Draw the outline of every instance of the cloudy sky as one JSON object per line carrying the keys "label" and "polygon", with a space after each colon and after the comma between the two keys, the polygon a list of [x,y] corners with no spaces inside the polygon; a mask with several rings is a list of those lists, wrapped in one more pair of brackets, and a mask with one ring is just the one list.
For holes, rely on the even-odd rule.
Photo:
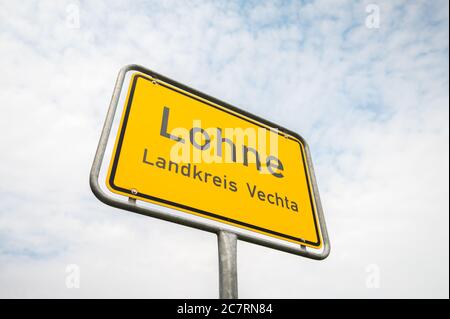
{"label": "cloudy sky", "polygon": [[[243,298],[388,298],[449,297],[449,32],[448,1],[143,1],[0,1],[0,131],[0,297],[71,297],[216,298],[218,294],[217,241],[212,234],[108,207],[97,200],[89,188],[88,175],[119,68],[129,63],[140,64],[300,133],[310,144],[332,246],[330,258],[319,262],[243,242],[238,243],[239,296]],[[79,289],[67,284],[67,276],[73,274],[73,264],[80,273]]]}

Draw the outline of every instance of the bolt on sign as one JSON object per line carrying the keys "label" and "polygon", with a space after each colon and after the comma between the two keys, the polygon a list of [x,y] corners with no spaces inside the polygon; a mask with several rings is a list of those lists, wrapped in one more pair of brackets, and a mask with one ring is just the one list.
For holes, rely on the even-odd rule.
{"label": "bolt on sign", "polygon": [[[91,173],[91,186],[95,194],[103,201],[114,206],[210,231],[219,231],[224,223],[236,230],[240,239],[316,259],[324,259],[329,254],[329,243],[308,147],[304,140],[297,134],[139,66],[129,66],[122,69],[116,86],[105,126]],[[129,201],[121,201],[115,196],[108,195],[99,187],[98,175],[121,91],[125,94],[123,107],[106,174],[106,188],[113,194],[133,199]],[[156,212],[144,205],[136,205],[137,201],[147,202],[177,210],[179,214],[175,217]],[[126,80],[128,86],[126,90],[121,90]],[[189,219],[190,214],[201,218]]]}

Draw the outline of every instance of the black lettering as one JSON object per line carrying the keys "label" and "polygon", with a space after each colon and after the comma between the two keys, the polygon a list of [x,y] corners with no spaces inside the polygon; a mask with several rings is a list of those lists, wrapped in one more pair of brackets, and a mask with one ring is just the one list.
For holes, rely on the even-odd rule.
{"label": "black lettering", "polygon": [[[208,133],[202,128],[195,127],[190,130],[190,141],[192,145],[198,149],[203,150],[207,150],[210,146],[210,137]],[[201,132],[201,133],[205,139],[205,143],[202,145],[198,144],[196,140],[195,139],[195,133],[198,133],[196,132]]]}
{"label": "black lettering", "polygon": [[281,205],[284,209],[284,203],[282,198],[278,196],[278,193],[275,193],[276,201],[276,205],[279,206],[280,206],[280,202],[281,204]]}
{"label": "black lettering", "polygon": [[170,139],[178,142],[185,143],[184,139],[183,139],[180,137],[174,136],[167,132],[168,125],[168,121],[170,109],[169,108],[165,106],[163,110],[163,114],[160,131],[160,135]]}
{"label": "black lettering", "polygon": [[197,171],[197,167],[198,166],[194,165],[194,169],[193,176],[194,179],[198,178],[201,181],[203,181],[200,175],[201,175],[202,171]]}
{"label": "black lettering", "polygon": [[170,161],[169,162],[168,170],[171,171],[172,171],[172,166],[175,166],[175,172],[178,173],[178,164],[176,162]]}
{"label": "black lettering", "polygon": [[148,161],[147,158],[147,150],[145,147],[143,157],[143,163],[151,165],[154,165],[154,163]]}
{"label": "black lettering", "polygon": [[258,196],[260,200],[265,201],[265,193],[261,191],[258,191]]}
{"label": "black lettering", "polygon": [[223,142],[225,142],[230,146],[232,154],[231,153],[231,158],[233,162],[236,162],[236,145],[230,139],[222,137],[222,130],[221,128],[217,128],[217,136],[216,140],[217,154],[219,157],[222,157],[222,146]]}
{"label": "black lettering", "polygon": [[291,209],[296,212],[298,212],[298,207],[296,202],[293,201],[291,202],[292,206],[291,204]]}
{"label": "black lettering", "polygon": [[250,185],[247,183],[246,183],[248,190],[250,193],[251,197],[254,197],[256,190],[256,185],[253,186],[253,190],[251,190]]}
{"label": "black lettering", "polygon": [[267,157],[266,161],[266,165],[269,172],[274,176],[278,178],[282,178],[283,176],[283,174],[278,172],[276,172],[273,170],[274,168],[279,170],[282,171],[284,170],[283,164],[281,162],[277,157],[271,155]]}
{"label": "black lettering", "polygon": [[261,171],[261,163],[258,151],[255,149],[254,148],[243,145],[242,149],[243,153],[243,165],[248,166],[248,152],[250,151],[255,155],[255,159],[257,170]]}
{"label": "black lettering", "polygon": [[187,177],[191,176],[190,175],[191,164],[189,163],[185,165],[182,165],[181,170],[181,174]]}
{"label": "black lettering", "polygon": [[166,165],[166,160],[164,158],[160,157],[158,157],[156,162],[155,165],[159,168],[165,169]]}
{"label": "black lettering", "polygon": [[[202,150],[206,150],[210,148],[211,144],[211,137],[207,131],[200,127],[192,127],[189,132],[189,139],[191,144],[196,148]],[[237,161],[237,151],[236,146],[232,139],[222,137],[222,129],[217,127],[216,148],[216,155],[223,158],[223,143],[228,144],[229,148],[231,151],[231,160],[236,163]],[[249,166],[249,162],[255,163],[258,171],[262,170],[260,154],[257,149],[242,144],[242,150],[243,166]],[[160,130],[160,135],[178,142],[185,143],[186,141],[180,136],[175,136],[169,133],[168,132],[170,111],[169,107],[165,106],[164,105]],[[283,173],[284,167],[281,161],[276,157],[270,154],[265,161],[265,165],[270,174],[278,178],[284,177]],[[186,167],[183,171],[183,175],[188,176],[190,175],[190,167]],[[146,161],[147,149],[145,149],[143,162],[151,165],[151,162]],[[255,160],[249,160],[249,153],[253,154]],[[201,136],[201,140],[195,140],[198,132]],[[169,168],[170,170],[174,165],[176,168],[177,173],[179,169],[172,163]],[[200,178],[197,173],[194,178]],[[226,182],[223,182],[224,188],[226,188]],[[229,158],[225,158],[225,162],[228,162]]]}
{"label": "black lettering", "polygon": [[220,177],[218,176],[214,176],[213,178],[213,182],[215,186],[220,187],[222,183],[222,181]]}

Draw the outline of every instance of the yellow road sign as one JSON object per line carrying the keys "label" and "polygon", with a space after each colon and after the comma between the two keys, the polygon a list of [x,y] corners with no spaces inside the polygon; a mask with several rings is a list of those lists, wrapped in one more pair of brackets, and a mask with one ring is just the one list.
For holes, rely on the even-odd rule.
{"label": "yellow road sign", "polygon": [[135,72],[131,80],[109,167],[106,183],[109,190],[114,193],[164,206],[298,244],[318,249],[323,246],[315,198],[303,140],[296,134],[285,130],[281,131],[269,123],[244,112],[238,111],[193,90],[186,90],[181,86]]}

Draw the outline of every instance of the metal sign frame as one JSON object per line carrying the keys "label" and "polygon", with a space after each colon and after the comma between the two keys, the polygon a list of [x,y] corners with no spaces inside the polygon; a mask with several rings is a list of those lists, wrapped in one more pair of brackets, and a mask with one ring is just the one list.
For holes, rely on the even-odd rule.
{"label": "metal sign frame", "polygon": [[[236,241],[237,239],[305,257],[317,260],[323,260],[330,254],[330,244],[317,186],[311,157],[308,145],[304,139],[296,133],[240,109],[168,78],[162,75],[138,65],[127,65],[120,70],[115,86],[99,142],[90,173],[90,187],[97,198],[105,204],[121,209],[187,226],[217,234],[219,241],[219,255],[223,241],[227,243],[230,238]],[[228,229],[203,220],[196,220],[180,215],[170,215],[161,210],[146,207],[136,204],[136,200],[131,198],[127,201],[120,200],[110,195],[102,190],[99,183],[99,176],[114,120],[119,100],[122,90],[126,74],[131,71],[138,72],[151,77],[168,83],[196,95],[269,126],[298,138],[303,144],[306,156],[306,163],[309,169],[312,192],[316,206],[320,231],[322,235],[323,245],[322,250],[318,252],[309,250],[303,245],[289,246],[269,240],[256,236],[244,233],[234,233]]]}

